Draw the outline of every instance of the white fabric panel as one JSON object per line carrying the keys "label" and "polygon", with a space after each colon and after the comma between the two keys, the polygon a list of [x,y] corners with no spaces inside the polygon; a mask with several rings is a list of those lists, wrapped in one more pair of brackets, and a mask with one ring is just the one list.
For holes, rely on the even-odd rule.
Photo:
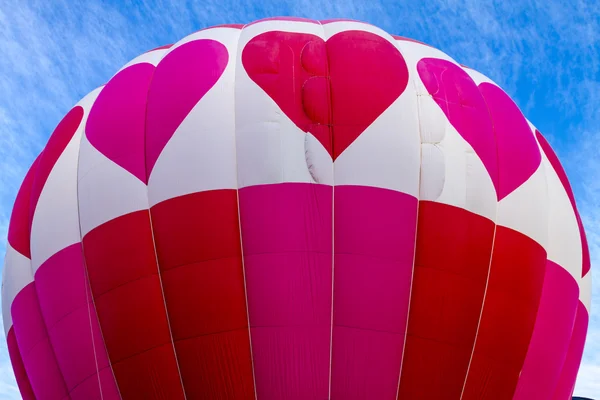
{"label": "white fabric panel", "polygon": [[[260,34],[272,30],[307,33],[323,38],[323,29],[321,25],[307,22],[283,21],[264,21],[244,27],[240,35],[235,74],[235,119],[238,184],[240,188],[255,185],[285,182],[315,182],[312,173],[324,184],[333,184],[329,179],[332,161],[322,156],[322,152],[315,150],[317,144],[306,138],[307,134],[300,129],[283,113],[279,107],[248,75],[242,63],[242,50],[251,39]],[[311,170],[309,170],[307,159],[307,149],[310,154]]]}
{"label": "white fabric panel", "polygon": [[335,161],[334,175],[336,185],[356,185],[378,187],[403,192],[418,198],[419,192],[420,144],[416,96],[410,81],[405,92],[364,131]]}
{"label": "white fabric panel", "polygon": [[420,199],[438,199],[440,196],[444,187],[445,177],[445,164],[446,162],[444,152],[436,143],[423,143],[421,149],[420,193],[419,196]]}
{"label": "white fabric panel", "polygon": [[546,168],[541,164],[534,173],[528,180],[499,202],[498,207],[498,224],[510,228],[523,234],[531,238],[544,247],[548,248],[548,230],[549,226],[548,219],[549,206],[546,175]]}
{"label": "white fabric panel", "polygon": [[[347,148],[338,157],[335,162],[334,175],[335,185],[356,185],[378,187],[402,192],[418,197],[419,193],[420,144],[417,110],[417,98],[409,76],[409,82],[404,92]],[[356,21],[337,21],[322,25],[327,39],[342,31],[356,30],[370,32],[387,40],[397,48],[396,41],[386,32],[372,25]]]}
{"label": "white fabric panel", "polygon": [[2,274],[2,289],[1,293],[2,301],[2,313],[5,335],[7,335],[12,325],[11,307],[14,300],[18,293],[26,286],[33,281],[33,273],[31,267],[31,260],[18,252],[7,242],[7,246]]}
{"label": "white fabric panel", "polygon": [[422,58],[438,58],[457,64],[453,59],[441,51],[422,44],[403,40],[395,40],[407,63],[410,75],[409,87],[415,88],[418,101],[418,128],[422,144],[421,153],[421,168],[420,199],[442,203],[462,208],[495,221],[496,217],[496,192],[492,181],[484,165],[471,146],[452,126],[439,106],[429,94],[419,76],[417,65]]}
{"label": "white fabric panel", "polygon": [[91,145],[84,134],[81,140],[79,163],[78,188],[79,209],[81,232],[82,237],[96,227],[117,217],[139,210],[148,209],[147,187],[144,183],[106,157]]}
{"label": "white fabric panel", "polygon": [[120,68],[111,78],[115,76],[120,72],[125,69],[136,64],[147,63],[151,64],[156,66],[164,56],[169,49],[158,49],[156,50],[149,51],[140,55],[129,62]]}
{"label": "white fabric panel", "polygon": [[390,34],[383,30],[373,25],[363,22],[357,21],[342,20],[323,24],[323,27],[326,40],[327,39],[338,33],[345,31],[351,31],[353,30],[370,32],[382,37],[387,40],[392,44],[396,45],[396,41]]}
{"label": "white fabric panel", "polygon": [[[559,265],[568,271],[576,281],[580,282],[583,257],[581,246],[581,239],[576,216],[569,197],[556,171],[548,159],[544,151],[538,143],[542,159],[541,162],[545,169],[548,195],[548,238],[547,255],[548,259]],[[535,132],[537,128],[529,121],[527,121],[532,131]]]}
{"label": "white fabric panel", "polygon": [[424,58],[436,58],[446,60],[458,65],[459,65],[455,60],[446,54],[439,50],[426,45],[410,41],[402,40],[395,40],[396,44],[407,63],[409,74],[418,94],[419,95],[430,96],[424,85],[421,81],[418,74],[417,65],[420,60]]}
{"label": "white fabric panel", "polygon": [[240,30],[229,28],[217,28],[198,32],[185,38],[174,46],[175,48],[192,40],[206,38],[217,40],[228,48],[229,62],[223,74],[216,84],[195,106],[177,129],[159,156],[150,176],[148,186],[148,194],[150,207],[164,200],[187,194],[209,190],[229,188],[237,188],[237,184],[234,106],[235,66],[237,47]]}
{"label": "white fabric panel", "polygon": [[[451,126],[447,118],[435,100],[430,96],[428,92],[420,92],[418,95],[419,128],[421,136],[421,140],[423,144],[438,144],[444,140],[449,125]],[[423,84],[418,75],[413,75],[411,78],[413,86],[417,88]]]}
{"label": "white fabric panel", "polygon": [[37,270],[46,260],[59,251],[81,240],[79,222],[77,184],[77,172],[80,143],[85,124],[91,108],[102,88],[98,88],[83,98],[75,107],[81,106],[84,112],[83,119],[72,138],[58,159],[49,175],[40,195],[34,214],[31,231],[31,247],[32,267],[34,275]]}
{"label": "white fabric panel", "polygon": [[[484,165],[472,148],[448,121],[445,128],[446,132],[444,138],[437,146],[444,153],[445,162],[443,188],[438,198],[429,198],[423,197],[422,200],[430,200],[462,208],[492,220],[496,220],[496,208],[497,200],[494,185]],[[421,115],[422,120],[429,117]],[[424,159],[423,165],[429,161]],[[441,109],[437,110],[442,113]]]}
{"label": "white fabric panel", "polygon": [[249,24],[243,27],[238,46],[239,49],[243,49],[250,40],[259,34],[270,31],[277,31],[301,33],[312,34],[319,37],[324,38],[324,33],[323,26],[317,23],[306,21],[276,20],[268,20],[268,19]]}
{"label": "white fabric panel", "polygon": [[324,184],[333,186],[334,182],[334,170],[331,156],[321,143],[312,134],[307,134],[304,139],[305,151],[305,160],[312,179],[314,183]]}
{"label": "white fabric panel", "polygon": [[423,137],[421,168],[421,178],[420,199],[438,202],[462,208],[492,220],[496,220],[496,192],[492,181],[483,163],[471,146],[456,130],[449,122],[440,108],[428,94],[427,96],[419,96],[419,117],[421,125],[421,133],[427,132],[427,137]]}
{"label": "white fabric panel", "polygon": [[[208,39],[217,40],[227,47],[229,51],[230,62],[232,63],[235,59],[235,55],[237,52],[237,46],[240,35],[241,29],[230,27],[209,27],[188,35],[172,45],[171,47],[166,50],[162,57],[162,58],[180,46],[195,40]],[[231,50],[233,46],[233,51]]]}
{"label": "white fabric panel", "polygon": [[556,263],[565,269],[573,276],[575,280],[579,280],[581,276],[582,262],[581,240],[576,216],[567,193],[564,188],[560,179],[546,156],[542,150],[542,165],[545,167],[549,201],[548,204],[548,245],[547,247],[548,259]]}
{"label": "white fabric panel", "polygon": [[580,301],[584,304],[589,315],[591,310],[592,292],[592,275],[590,271],[582,278],[580,278],[579,286],[580,288],[580,293],[579,297]]}
{"label": "white fabric panel", "polygon": [[468,73],[468,74],[478,86],[482,83],[489,83],[499,87],[496,83],[486,76],[479,72],[469,68],[463,68],[464,71]]}

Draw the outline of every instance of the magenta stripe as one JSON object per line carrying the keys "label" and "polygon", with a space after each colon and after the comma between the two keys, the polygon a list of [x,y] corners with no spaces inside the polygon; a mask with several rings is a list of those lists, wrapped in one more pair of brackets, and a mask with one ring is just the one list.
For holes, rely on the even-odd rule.
{"label": "magenta stripe", "polygon": [[347,400],[370,399],[391,400],[396,398],[407,320],[415,244],[417,209],[417,199],[404,193],[372,187],[338,186],[335,190],[335,232],[334,317],[331,400]]}
{"label": "magenta stripe", "polygon": [[35,396],[31,387],[30,382],[23,364],[23,361],[17,344],[13,326],[10,327],[7,337],[7,346],[11,363],[19,390],[23,400],[35,400]]}
{"label": "magenta stripe", "polygon": [[577,375],[582,357],[589,320],[588,311],[580,300],[578,307],[575,322],[566,359],[564,364],[554,393],[553,400],[562,400],[570,398],[572,396]]}
{"label": "magenta stripe", "polygon": [[[90,302],[89,294],[90,290],[85,273],[85,268],[81,243],[75,243],[58,252],[43,263],[37,271],[35,277],[36,287],[40,304],[40,308],[46,324],[57,361],[69,392],[81,385],[92,376],[96,378],[96,385],[90,384],[85,385],[87,398],[96,398],[100,396],[100,388],[97,375],[97,370],[108,365],[105,348],[100,334],[95,310]],[[102,365],[96,365],[98,355]],[[83,396],[83,389],[78,387],[78,392]],[[92,336],[95,335],[95,344]]]}
{"label": "magenta stripe", "polygon": [[513,400],[528,400],[533,398],[550,399],[557,385],[561,370],[566,358],[578,304],[579,289],[577,281],[563,268],[552,261],[547,260],[543,289],[535,325],[528,351]]}
{"label": "magenta stripe", "polygon": [[26,372],[37,400],[47,399],[52,400],[61,399],[68,395],[64,381],[51,345],[40,309],[35,285],[33,281],[23,288],[16,296],[11,307],[11,314],[13,318],[13,325],[18,346],[21,353]]}
{"label": "magenta stripe", "polygon": [[332,187],[323,185],[296,183],[285,183],[242,188],[239,192],[239,201],[243,250],[256,387],[258,398],[262,400],[315,400],[328,398],[331,317],[332,257]]}

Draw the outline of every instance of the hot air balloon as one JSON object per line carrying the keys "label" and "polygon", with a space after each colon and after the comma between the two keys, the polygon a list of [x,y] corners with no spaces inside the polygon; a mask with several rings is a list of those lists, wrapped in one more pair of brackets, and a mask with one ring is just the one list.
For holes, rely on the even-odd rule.
{"label": "hot air balloon", "polygon": [[584,230],[567,176],[550,145],[501,88],[484,75],[460,64],[439,50],[358,21],[273,18],[242,25],[217,26],[194,33],[174,44],[149,51],[129,62],[103,86],[92,91],[66,114],[27,174],[16,199],[10,225],[2,291],[3,316],[12,363],[24,399],[220,399],[245,400],[544,399],[563,400],[571,397],[584,346],[588,321],[591,285],[590,260]]}

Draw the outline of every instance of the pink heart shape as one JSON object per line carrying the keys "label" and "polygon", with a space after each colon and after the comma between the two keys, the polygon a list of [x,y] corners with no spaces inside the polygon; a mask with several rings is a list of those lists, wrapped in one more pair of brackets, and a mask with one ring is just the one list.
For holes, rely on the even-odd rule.
{"label": "pink heart shape", "polygon": [[431,58],[426,58],[419,61],[417,68],[421,79],[429,93],[461,136],[471,145],[482,161],[491,178],[496,190],[498,200],[501,200],[525,182],[535,171],[541,163],[541,155],[533,134],[526,120],[516,105],[505,92],[493,84],[483,83],[478,86],[460,66],[446,60]]}
{"label": "pink heart shape", "polygon": [[345,31],[334,35],[326,41],[312,34],[271,31],[255,36],[243,49],[242,62],[250,78],[270,96],[287,116],[301,129],[312,134],[325,148],[334,160],[404,92],[408,82],[408,70],[402,55],[392,43],[377,35],[363,31]]}
{"label": "pink heart shape", "polygon": [[228,52],[224,45],[214,40],[197,40],[183,44],[166,55],[156,67],[147,63],[135,64],[121,71],[105,86],[92,107],[86,128],[86,135],[91,144],[108,158],[147,184],[151,172],[161,152],[176,130],[192,109],[213,86],[221,76],[228,62]]}
{"label": "pink heart shape", "polygon": [[216,83],[222,75],[228,63],[228,52],[226,47],[218,41],[210,40],[197,40],[181,45],[168,54],[157,66],[149,92],[146,125],[146,169],[149,176],[161,152],[176,130],[192,109]]}
{"label": "pink heart shape", "polygon": [[98,151],[142,181],[147,184],[144,148],[146,106],[148,90],[155,68],[152,64],[146,63],[131,65],[118,73],[106,84],[91,108],[86,127],[86,135],[89,141]]}

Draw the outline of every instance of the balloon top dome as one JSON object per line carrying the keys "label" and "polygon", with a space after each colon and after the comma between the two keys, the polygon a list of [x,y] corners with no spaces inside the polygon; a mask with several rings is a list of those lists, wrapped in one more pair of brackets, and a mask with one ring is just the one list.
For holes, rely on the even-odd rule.
{"label": "balloon top dome", "polygon": [[86,399],[385,400],[426,398],[464,400],[479,398],[526,399],[568,398],[572,392],[583,349],[589,315],[591,280],[589,252],[583,227],[567,176],[548,142],[497,84],[437,49],[357,21],[278,18],[204,29],[171,44],[146,52],[125,65],[104,85],[90,92],[66,114],[25,177],[12,211],[2,289],[3,316],[11,360],[24,399]]}

